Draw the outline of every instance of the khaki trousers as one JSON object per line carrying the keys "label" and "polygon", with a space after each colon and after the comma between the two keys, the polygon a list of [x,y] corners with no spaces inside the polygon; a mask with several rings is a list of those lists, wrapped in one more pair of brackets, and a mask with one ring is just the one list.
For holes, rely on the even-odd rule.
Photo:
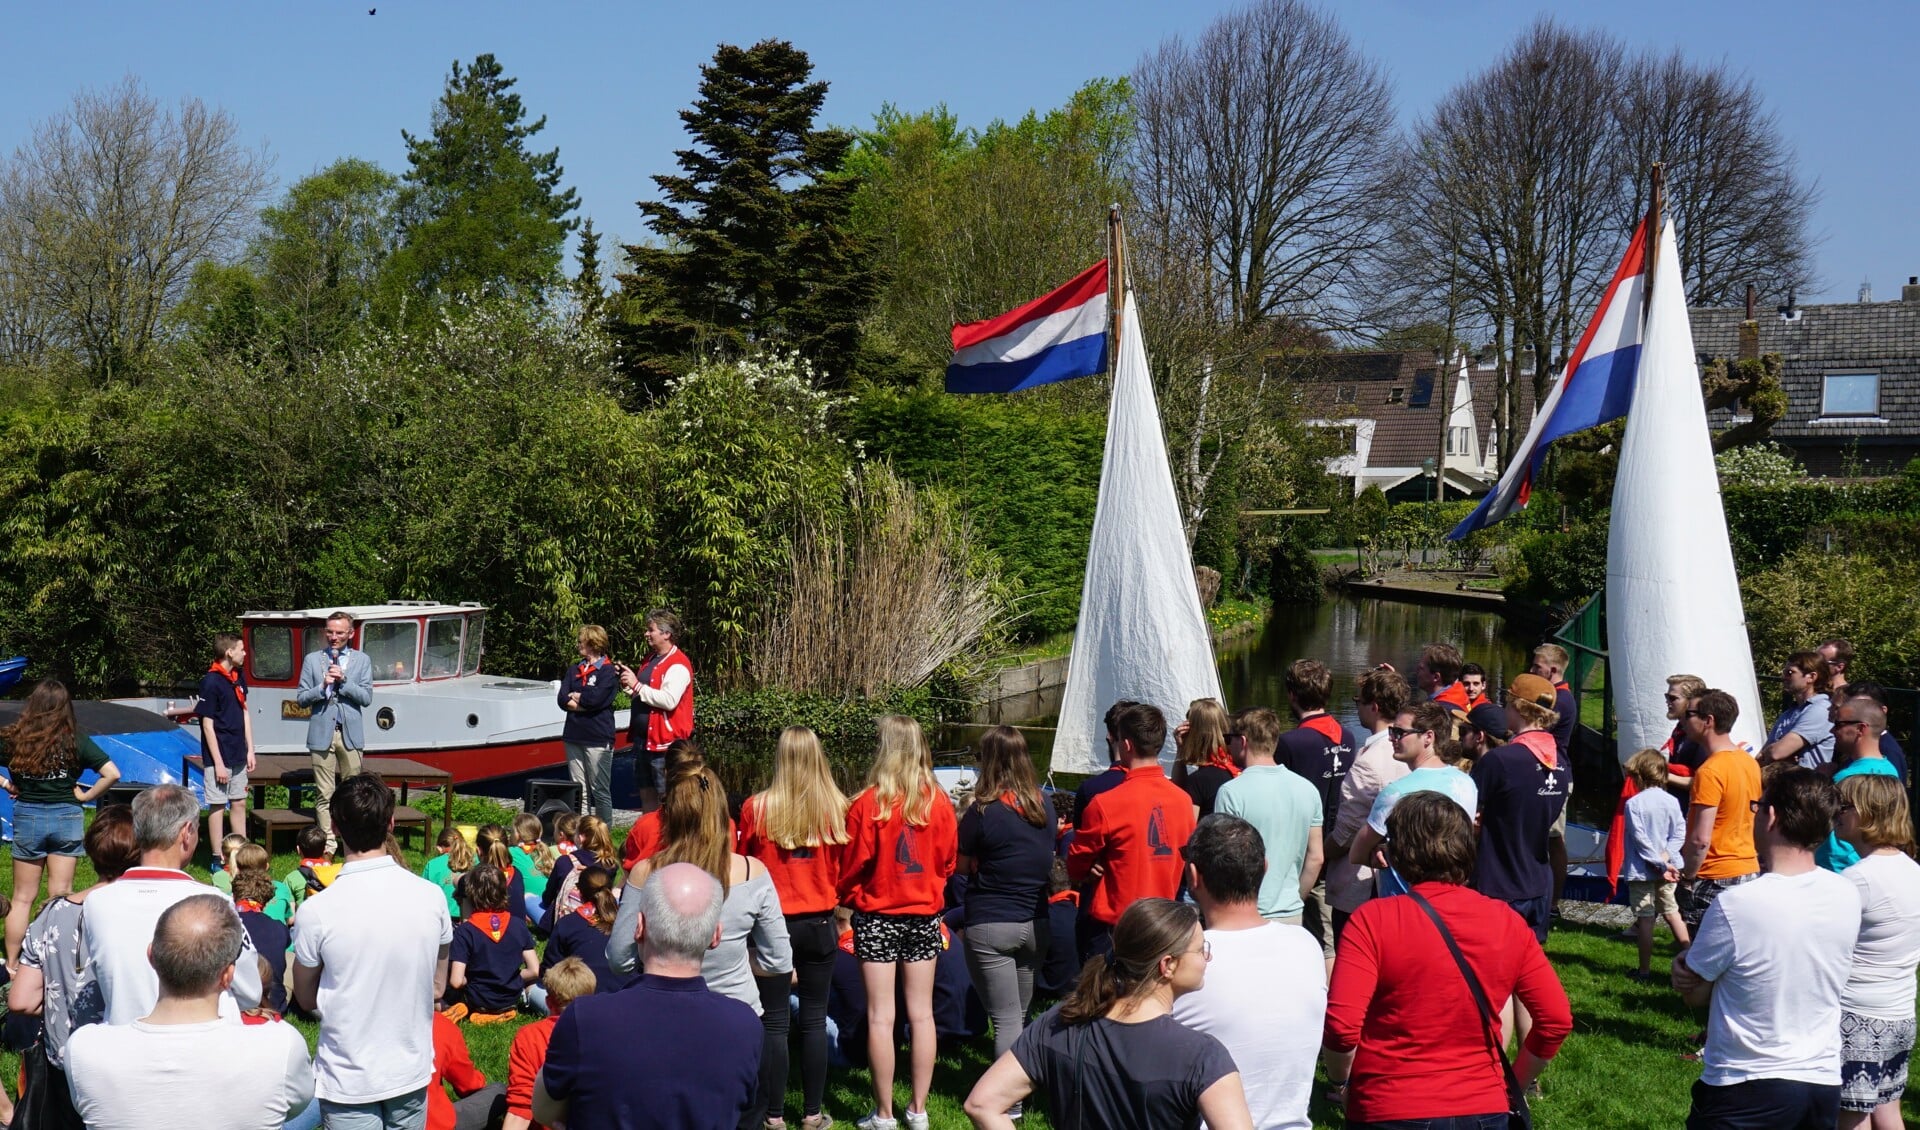
{"label": "khaki trousers", "polygon": [[362,764],[362,750],[348,748],[344,742],[342,731],[336,728],[330,748],[325,751],[310,751],[316,794],[316,817],[319,825],[332,839],[333,831],[330,803],[338,778],[359,774]]}

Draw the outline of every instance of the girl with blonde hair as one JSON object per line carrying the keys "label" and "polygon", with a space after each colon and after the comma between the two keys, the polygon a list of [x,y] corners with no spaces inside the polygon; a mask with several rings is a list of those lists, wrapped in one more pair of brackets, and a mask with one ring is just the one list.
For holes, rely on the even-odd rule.
{"label": "girl with blonde hair", "polygon": [[1222,704],[1212,697],[1191,701],[1185,720],[1175,728],[1176,756],[1173,779],[1193,800],[1196,819],[1212,814],[1219,789],[1240,774],[1242,768],[1234,759],[1229,745],[1233,730],[1230,718]]}
{"label": "girl with blonde hair", "polygon": [[[793,952],[796,973],[792,986],[799,998],[804,1130],[817,1130],[829,1124],[821,1113],[828,1062],[826,1011],[837,947],[834,917],[841,850],[848,839],[846,823],[848,801],[835,782],[821,741],[809,727],[789,726],[780,734],[775,751],[773,778],[767,789],[749,798],[742,807],[739,822],[739,852],[765,863],[779,896]],[[788,1027],[790,979],[785,974],[759,977],[767,1041],[762,1053],[762,1099],[770,1122],[781,1120],[789,1062]]]}
{"label": "girl with blonde hair", "polygon": [[1906,792],[1899,777],[1872,773],[1847,776],[1837,782],[1840,805],[1834,824],[1836,834],[1856,851],[1859,860],[1840,873],[1858,888],[1863,912],[1849,977],[1841,993],[1842,1080],[1838,1126],[1846,1130],[1901,1125],[1901,1106],[1915,1034],[1916,969],[1920,969],[1920,865],[1914,862],[1915,841]]}
{"label": "girl with blonde hair", "polygon": [[926,1126],[926,1104],[937,1048],[932,1002],[935,962],[945,943],[940,923],[946,881],[956,867],[956,817],[951,803],[933,778],[930,752],[918,722],[905,716],[887,715],[878,720],[878,745],[867,788],[851,803],[847,819],[848,835],[838,887],[842,902],[853,908],[854,955],[860,961],[867,998],[867,1039],[876,1107],[866,1122],[883,1129],[893,1124],[894,1037],[896,977],[902,983],[910,1028],[910,1100],[905,1117],[909,1127]]}
{"label": "girl with blonde hair", "polygon": [[[635,935],[645,883],[652,871],[678,863],[690,863],[716,877],[724,892],[718,944],[708,950],[701,966],[706,988],[747,1004],[763,1017],[763,1045],[765,1017],[756,974],[788,981],[793,971],[792,951],[779,896],[764,862],[734,852],[725,789],[711,769],[703,766],[684,767],[671,779],[662,807],[662,843],[659,851],[632,869],[606,951],[613,973],[632,976],[638,969],[638,946]],[[759,1092],[743,1113],[740,1126],[762,1126],[767,1110],[758,1104],[769,1086],[764,1059]],[[779,1012],[786,1012],[786,1001],[780,1001]],[[784,1017],[776,1021],[785,1030]]]}

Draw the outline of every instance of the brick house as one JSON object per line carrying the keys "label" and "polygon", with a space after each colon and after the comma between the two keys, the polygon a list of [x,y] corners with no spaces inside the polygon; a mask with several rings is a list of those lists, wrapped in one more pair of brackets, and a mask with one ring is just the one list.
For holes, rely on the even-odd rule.
{"label": "brick house", "polygon": [[[1920,454],[1920,277],[1903,286],[1901,301],[1840,303],[1799,306],[1790,315],[1761,310],[1754,319],[1758,342],[1746,345],[1751,354],[1778,353],[1783,356],[1782,382],[1789,401],[1786,415],[1769,434],[1816,475],[1879,474],[1895,472]],[[1689,311],[1695,346],[1701,360],[1741,357],[1741,322],[1748,320],[1745,308],[1697,308]],[[1730,414],[1717,411],[1714,422],[1725,423]]]}
{"label": "brick house", "polygon": [[[1463,354],[1444,367],[1432,351],[1343,352],[1326,356],[1310,375],[1297,381],[1304,424],[1341,433],[1341,451],[1327,460],[1327,472],[1349,480],[1354,496],[1377,485],[1394,501],[1417,501],[1432,497],[1435,478],[1444,473],[1448,498],[1485,494],[1503,470],[1494,424],[1495,370],[1471,365]],[[1515,438],[1524,433],[1532,413],[1531,374],[1520,375],[1520,417],[1514,423]],[[1443,404],[1450,408],[1443,438],[1440,412]]]}

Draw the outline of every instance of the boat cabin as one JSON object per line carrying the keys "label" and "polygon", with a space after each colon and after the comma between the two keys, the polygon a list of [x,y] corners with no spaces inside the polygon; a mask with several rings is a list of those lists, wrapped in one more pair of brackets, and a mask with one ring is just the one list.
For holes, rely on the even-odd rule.
{"label": "boat cabin", "polygon": [[269,612],[249,611],[240,616],[247,651],[246,676],[251,687],[297,687],[304,656],[325,647],[325,619],[336,611],[345,612],[355,621],[352,645],[370,658],[375,686],[439,681],[478,673],[482,656],[486,608],[476,603],[445,604],[431,601],[390,601],[384,604]]}

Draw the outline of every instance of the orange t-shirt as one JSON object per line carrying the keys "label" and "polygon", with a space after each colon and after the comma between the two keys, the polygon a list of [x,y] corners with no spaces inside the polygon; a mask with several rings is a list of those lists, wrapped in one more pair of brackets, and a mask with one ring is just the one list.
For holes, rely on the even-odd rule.
{"label": "orange t-shirt", "polygon": [[1759,871],[1754,839],[1752,802],[1761,796],[1761,773],[1755,758],[1738,748],[1715,751],[1698,767],[1691,793],[1692,806],[1710,806],[1716,809],[1708,847],[1697,876],[1708,879],[1726,879]]}

